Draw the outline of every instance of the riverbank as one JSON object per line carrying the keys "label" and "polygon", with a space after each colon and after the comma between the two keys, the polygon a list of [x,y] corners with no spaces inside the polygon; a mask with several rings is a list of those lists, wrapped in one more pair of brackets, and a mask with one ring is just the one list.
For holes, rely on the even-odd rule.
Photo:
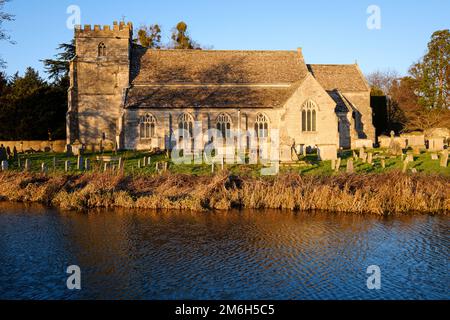
{"label": "riverbank", "polygon": [[0,200],[20,202],[36,202],[68,210],[83,210],[95,208],[112,208],[116,207],[129,208],[190,210],[198,211],[213,210],[227,210],[235,208],[256,209],[281,209],[306,211],[315,210],[363,214],[368,213],[382,215],[390,214],[421,213],[446,214],[450,211],[450,178],[442,175],[406,174],[399,172],[379,173],[375,174],[306,175],[294,173],[281,174],[275,177],[235,176],[225,172],[210,176],[197,176],[167,173],[160,175],[129,175],[116,172],[73,174],[69,175],[8,172],[2,172],[0,176]]}

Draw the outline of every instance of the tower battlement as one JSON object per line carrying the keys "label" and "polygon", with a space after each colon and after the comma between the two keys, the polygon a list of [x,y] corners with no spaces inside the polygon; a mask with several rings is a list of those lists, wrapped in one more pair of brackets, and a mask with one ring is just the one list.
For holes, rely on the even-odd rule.
{"label": "tower battlement", "polygon": [[131,37],[133,32],[133,24],[130,22],[126,23],[122,21],[120,22],[114,21],[113,26],[107,25],[91,25],[87,24],[83,26],[79,25],[75,26],[75,37],[103,37],[120,36]]}

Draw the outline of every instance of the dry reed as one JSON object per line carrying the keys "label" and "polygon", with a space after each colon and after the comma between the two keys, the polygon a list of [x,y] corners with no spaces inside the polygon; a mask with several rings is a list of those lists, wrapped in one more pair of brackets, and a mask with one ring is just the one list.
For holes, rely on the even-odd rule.
{"label": "dry reed", "polygon": [[156,209],[209,210],[227,210],[232,208],[308,210],[319,210],[341,212],[384,214],[400,214],[417,212],[447,214],[450,208],[450,178],[437,175],[414,174],[410,175],[399,172],[393,172],[381,174],[364,174],[325,176],[308,176],[296,174],[283,174],[276,177],[238,177],[223,173],[213,176],[194,176],[178,174],[169,174],[154,176],[128,176],[115,173],[89,173],[77,175],[45,175],[26,173],[6,173],[0,173],[0,200],[26,202],[37,202],[71,210],[82,210],[101,207],[107,208],[116,207]]}

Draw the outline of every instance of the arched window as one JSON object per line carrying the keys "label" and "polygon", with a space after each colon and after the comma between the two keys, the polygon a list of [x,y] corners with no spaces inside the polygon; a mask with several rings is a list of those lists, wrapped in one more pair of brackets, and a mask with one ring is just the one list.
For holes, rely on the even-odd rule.
{"label": "arched window", "polygon": [[220,114],[217,119],[216,126],[217,130],[221,133],[222,138],[226,139],[231,137],[231,118],[229,115],[225,114]]}
{"label": "arched window", "polygon": [[180,139],[193,138],[193,119],[191,115],[186,113],[183,113],[179,118],[179,127],[178,125],[179,131],[179,137]]}
{"label": "arched window", "polygon": [[150,114],[146,114],[140,118],[140,138],[143,139],[149,139],[155,137],[156,120],[154,116]]}
{"label": "arched window", "polygon": [[269,121],[267,117],[263,114],[258,114],[256,118],[255,127],[255,131],[258,138],[267,138],[269,135]]}
{"label": "arched window", "polygon": [[106,56],[106,47],[104,43],[103,42],[98,45],[98,57],[102,57]]}
{"label": "arched window", "polygon": [[309,100],[303,104],[301,114],[302,120],[301,118],[302,130],[304,132],[316,132],[317,107],[315,103]]}

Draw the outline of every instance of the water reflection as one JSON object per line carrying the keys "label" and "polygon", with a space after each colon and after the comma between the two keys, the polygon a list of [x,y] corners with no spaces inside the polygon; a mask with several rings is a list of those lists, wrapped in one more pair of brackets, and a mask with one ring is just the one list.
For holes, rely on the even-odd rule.
{"label": "water reflection", "polygon": [[[448,217],[410,216],[391,218],[367,216],[314,213],[296,214],[278,211],[251,211],[224,213],[157,212],[130,210],[101,210],[85,214],[62,212],[37,206],[28,206],[4,203],[0,205],[0,298],[67,299],[362,299],[448,299],[449,279],[448,274]],[[74,263],[82,268],[82,291],[70,292],[65,287],[65,268]],[[369,291],[366,286],[366,267],[373,264],[380,265],[382,272],[382,291]]]}

